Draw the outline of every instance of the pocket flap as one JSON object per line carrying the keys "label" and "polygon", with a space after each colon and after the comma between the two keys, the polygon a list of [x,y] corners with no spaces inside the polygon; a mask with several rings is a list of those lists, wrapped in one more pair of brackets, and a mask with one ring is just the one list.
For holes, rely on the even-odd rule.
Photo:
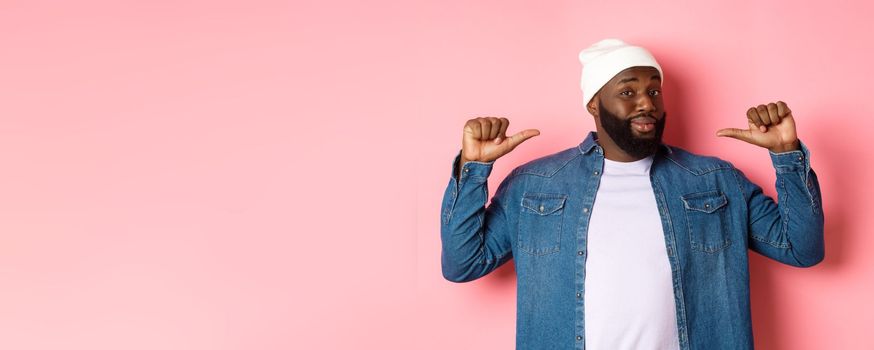
{"label": "pocket flap", "polygon": [[727,204],[727,199],[723,193],[717,190],[712,191],[702,192],[683,195],[682,198],[686,209],[699,211],[707,213],[711,213]]}
{"label": "pocket flap", "polygon": [[549,215],[563,208],[568,194],[535,193],[524,193],[522,200],[522,206],[530,210],[535,213],[542,215]]}

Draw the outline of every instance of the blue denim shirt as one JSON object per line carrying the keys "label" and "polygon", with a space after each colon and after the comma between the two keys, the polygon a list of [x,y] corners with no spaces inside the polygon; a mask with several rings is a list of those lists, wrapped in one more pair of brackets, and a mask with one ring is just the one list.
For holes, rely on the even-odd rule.
{"label": "blue denim shirt", "polygon": [[[824,218],[818,181],[809,161],[809,149],[800,141],[800,150],[782,153],[769,152],[776,174],[777,203],[730,163],[715,157],[697,155],[677,147],[661,144],[649,173],[663,228],[665,247],[671,267],[680,349],[748,349],[753,347],[749,291],[748,251],[752,250],[782,263],[802,267],[814,266],[824,258],[823,228]],[[455,282],[466,282],[480,278],[512,259],[517,275],[516,349],[584,349],[584,302],[588,225],[604,162],[603,150],[597,143],[597,134],[591,131],[580,145],[526,163],[517,167],[502,181],[488,206],[487,180],[494,162],[466,162],[459,178],[455,178],[461,152],[456,155],[451,176],[443,198],[441,211],[442,271],[445,279]]]}

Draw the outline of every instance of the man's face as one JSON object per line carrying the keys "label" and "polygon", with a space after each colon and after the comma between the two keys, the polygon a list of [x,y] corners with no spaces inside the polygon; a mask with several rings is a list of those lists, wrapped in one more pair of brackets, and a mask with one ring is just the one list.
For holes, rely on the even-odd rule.
{"label": "man's face", "polygon": [[620,72],[598,92],[599,121],[603,129],[618,147],[628,154],[636,158],[646,157],[655,153],[662,138],[666,116],[661,95],[661,80],[657,69],[650,67],[633,67]]}

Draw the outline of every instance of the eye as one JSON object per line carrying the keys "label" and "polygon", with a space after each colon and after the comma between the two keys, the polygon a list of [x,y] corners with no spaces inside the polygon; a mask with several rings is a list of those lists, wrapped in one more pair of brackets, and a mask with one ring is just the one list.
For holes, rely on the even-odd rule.
{"label": "eye", "polygon": [[653,96],[657,96],[661,94],[660,90],[650,90],[650,95]]}
{"label": "eye", "polygon": [[620,95],[627,96],[631,96],[632,93],[634,93],[630,90],[627,90],[620,92]]}

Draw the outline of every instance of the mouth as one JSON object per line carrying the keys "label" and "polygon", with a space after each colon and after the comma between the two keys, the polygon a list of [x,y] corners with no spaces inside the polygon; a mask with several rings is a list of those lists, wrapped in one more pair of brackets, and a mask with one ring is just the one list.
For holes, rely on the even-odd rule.
{"label": "mouth", "polygon": [[642,116],[640,117],[636,117],[632,119],[631,124],[634,129],[635,130],[641,133],[647,133],[652,132],[655,128],[656,119],[646,116]]}

